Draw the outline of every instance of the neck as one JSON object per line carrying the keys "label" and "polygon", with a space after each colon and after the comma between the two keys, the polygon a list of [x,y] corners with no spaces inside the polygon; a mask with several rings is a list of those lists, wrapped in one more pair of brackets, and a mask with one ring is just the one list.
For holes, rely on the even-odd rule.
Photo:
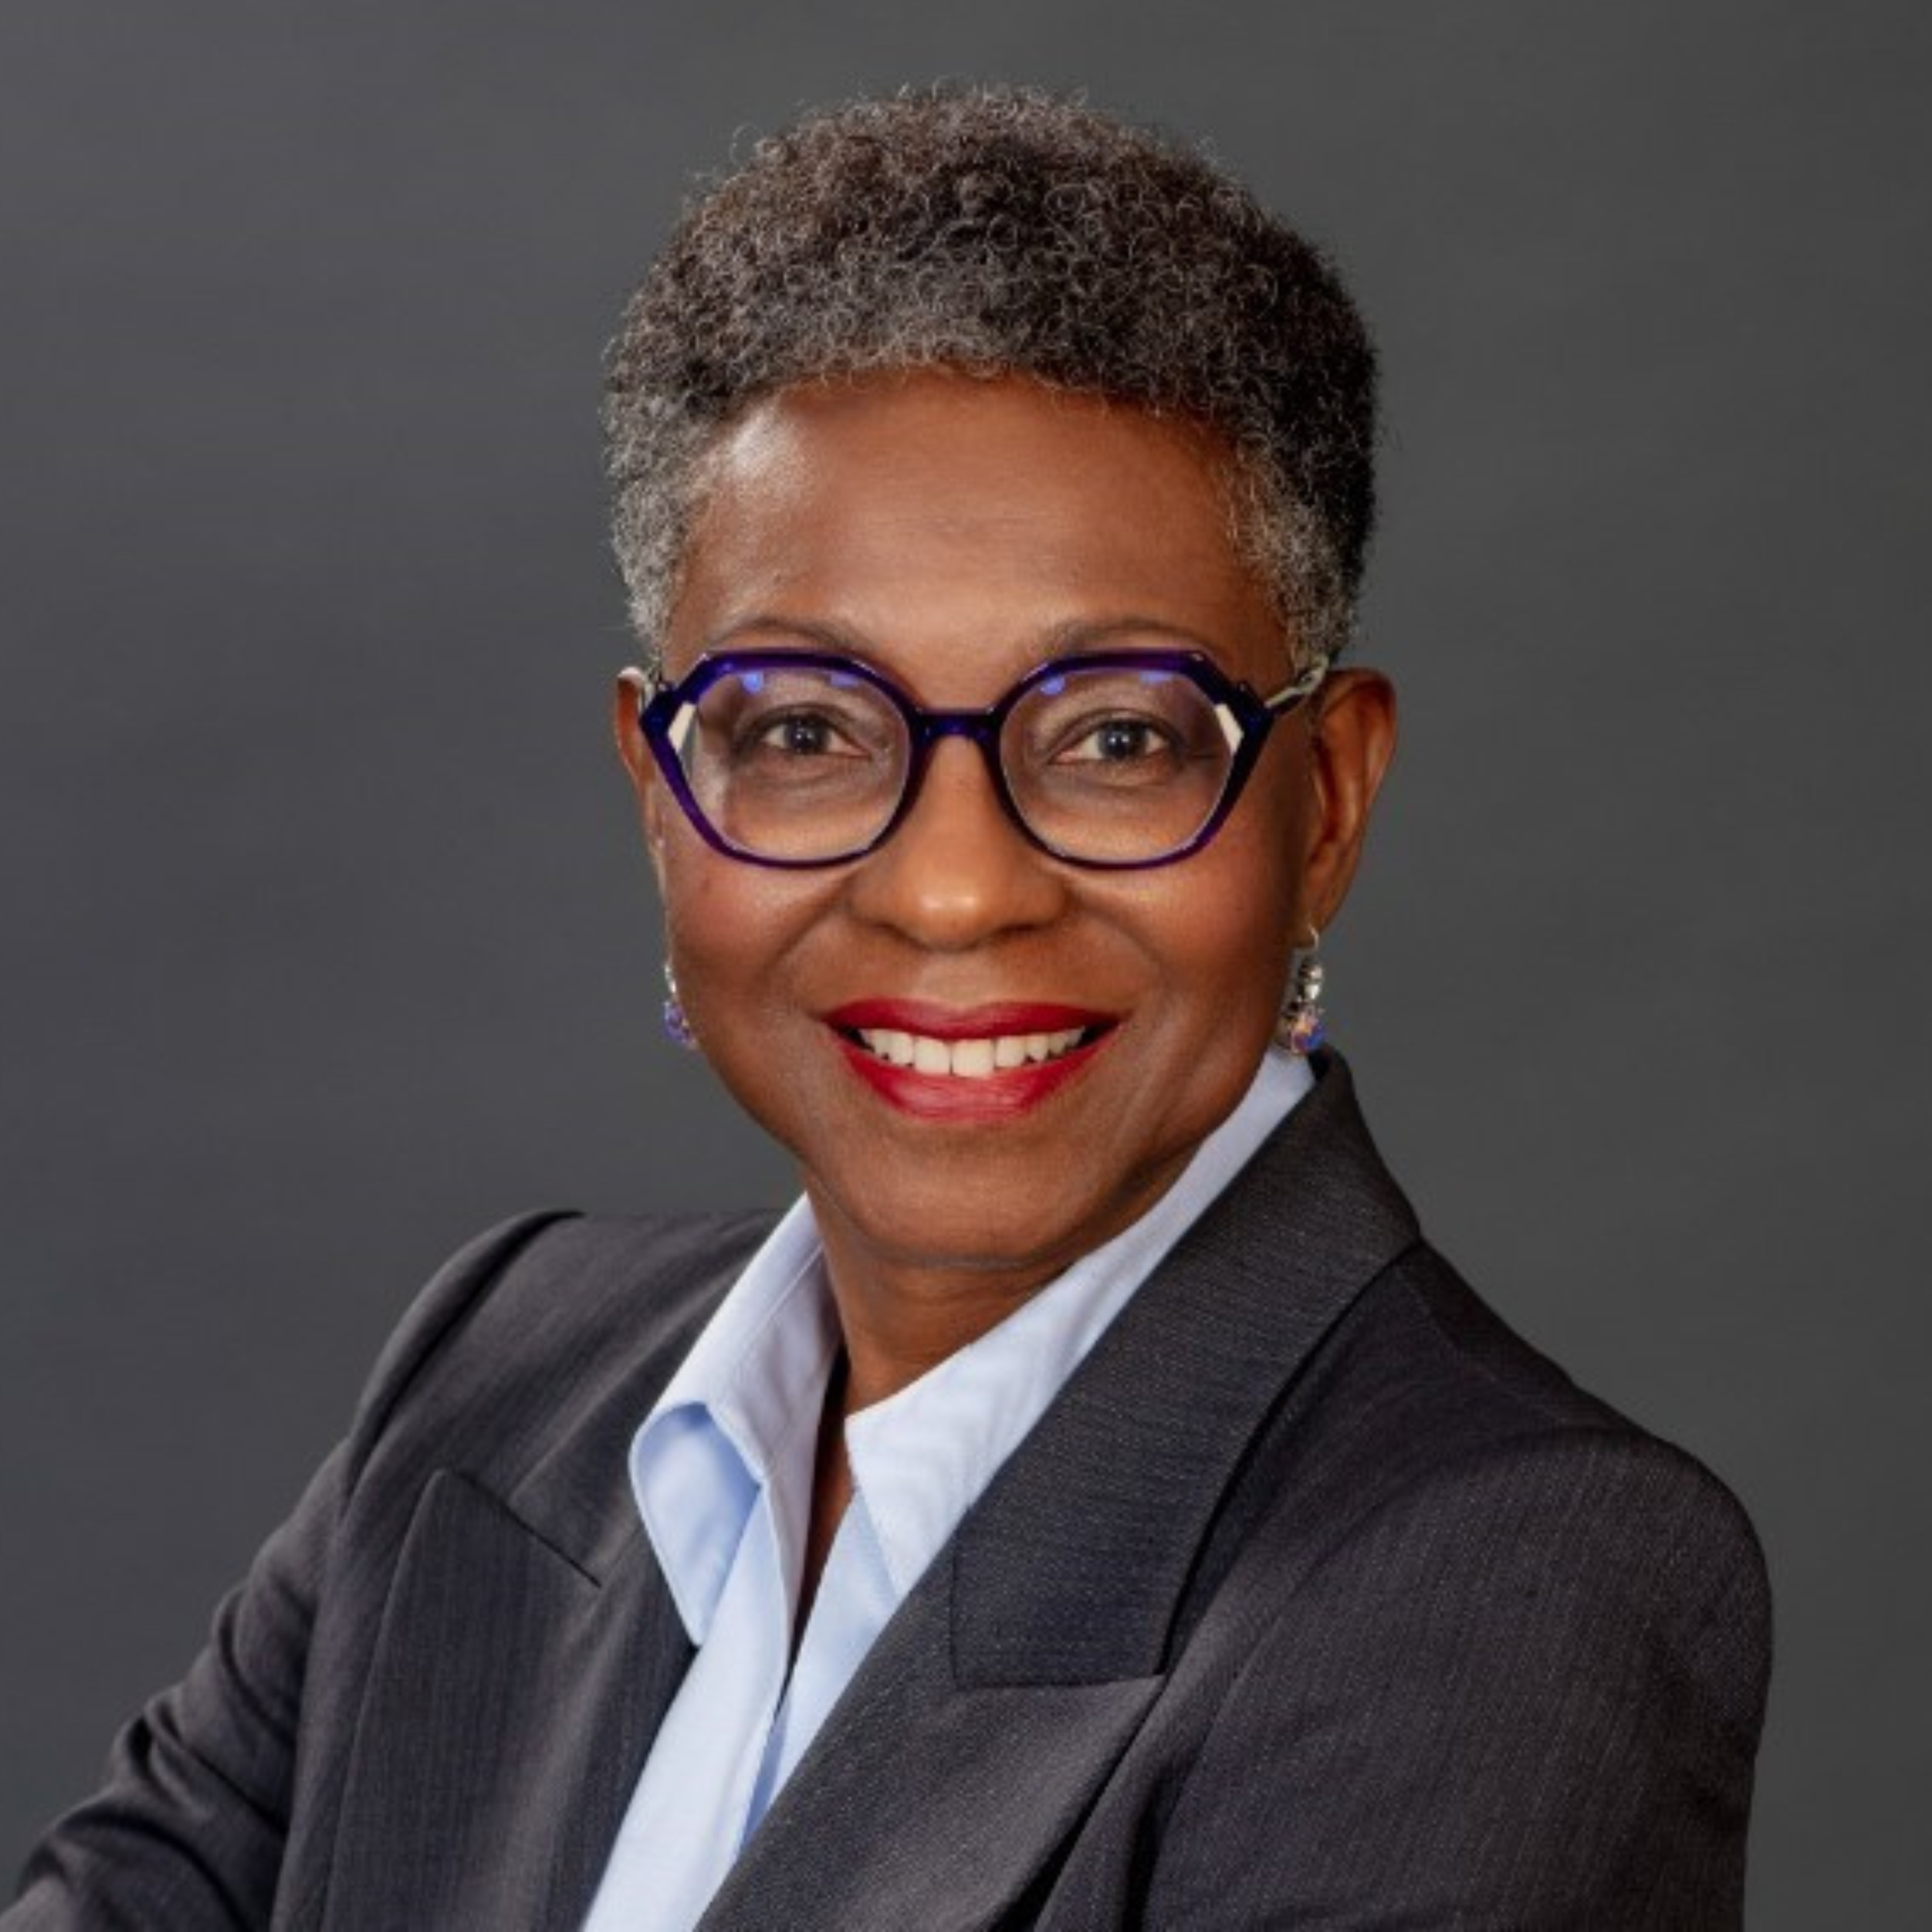
{"label": "neck", "polygon": [[1009,1317],[1077,1261],[1129,1226],[1166,1192],[1186,1162],[1183,1158],[1148,1176],[1102,1226],[1088,1224],[1060,1245],[1010,1258],[902,1253],[880,1248],[807,1180],[848,1361],[844,1411],[849,1414],[897,1393]]}
{"label": "neck", "polygon": [[820,1221],[826,1269],[846,1352],[844,1412],[848,1414],[893,1395],[1006,1319],[1062,1270],[1058,1262],[1012,1270],[902,1262],[868,1252],[850,1239],[850,1231]]}

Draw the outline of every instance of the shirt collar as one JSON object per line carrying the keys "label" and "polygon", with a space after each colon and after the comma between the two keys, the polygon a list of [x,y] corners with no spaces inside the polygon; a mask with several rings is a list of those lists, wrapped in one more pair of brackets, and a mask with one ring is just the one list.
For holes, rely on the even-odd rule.
{"label": "shirt collar", "polygon": [[795,1203],[752,1257],[634,1438],[629,1462],[633,1490],[644,1526],[693,1643],[705,1640],[746,1523],[762,1490],[770,1487],[779,1510],[782,1544],[802,1542],[803,1514],[809,1504],[812,1442],[838,1336],[815,1225],[807,1202]]}

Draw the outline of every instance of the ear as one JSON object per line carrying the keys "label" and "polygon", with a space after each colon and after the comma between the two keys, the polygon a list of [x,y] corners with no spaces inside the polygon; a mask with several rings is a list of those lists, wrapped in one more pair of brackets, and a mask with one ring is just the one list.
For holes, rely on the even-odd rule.
{"label": "ear", "polygon": [[646,694],[645,674],[633,667],[619,674],[613,694],[612,725],[614,740],[638,800],[646,844],[662,890],[663,886],[665,795],[653,756],[640,722],[640,708]]}
{"label": "ear", "polygon": [[1390,682],[1378,671],[1350,667],[1336,671],[1323,685],[1311,724],[1308,757],[1316,802],[1304,854],[1303,896],[1304,916],[1317,930],[1327,928],[1345,900],[1359,860],[1375,800],[1395,750],[1397,734],[1395,692]]}

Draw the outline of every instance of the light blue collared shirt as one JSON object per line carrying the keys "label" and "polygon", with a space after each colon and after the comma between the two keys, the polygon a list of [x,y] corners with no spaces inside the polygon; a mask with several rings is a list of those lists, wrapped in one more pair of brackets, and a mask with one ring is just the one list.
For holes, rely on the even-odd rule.
{"label": "light blue collared shirt", "polygon": [[826,1560],[789,1676],[819,1420],[840,1336],[813,1216],[800,1199],[754,1256],[633,1439],[630,1476],[644,1526],[698,1654],[658,1732],[614,1847],[584,1932],[690,1932],[887,1621],[998,1471],[1143,1280],[1313,1084],[1305,1061],[1270,1050],[1236,1110],[1203,1143],[1174,1186],[1133,1225],[1066,1270],[998,1325],[895,1394],[848,1417],[844,1432],[854,1492]]}

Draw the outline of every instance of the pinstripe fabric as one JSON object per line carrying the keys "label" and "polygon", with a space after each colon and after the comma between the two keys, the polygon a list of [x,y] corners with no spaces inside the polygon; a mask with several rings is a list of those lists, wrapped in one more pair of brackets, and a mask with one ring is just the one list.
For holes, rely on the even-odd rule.
{"label": "pinstripe fabric", "polygon": [[[1330,1059],[1320,1087],[1151,1278],[1003,1470],[880,1638],[705,1917],[708,1932],[1220,1927],[1728,1928],[1739,1922],[1745,1823],[1768,1653],[1762,1564],[1738,1507],[1706,1472],[1582,1394],[1507,1330],[1424,1244],[1360,1126],[1346,1068]],[[485,1238],[438,1277],[385,1355],[352,1433],[221,1613],[211,1649],[118,1742],[108,1786],[40,1846],[3,1932],[253,1927],[325,1932],[575,1926],[688,1648],[624,1493],[624,1443],[764,1226],[760,1222],[595,1222],[534,1216]]]}

